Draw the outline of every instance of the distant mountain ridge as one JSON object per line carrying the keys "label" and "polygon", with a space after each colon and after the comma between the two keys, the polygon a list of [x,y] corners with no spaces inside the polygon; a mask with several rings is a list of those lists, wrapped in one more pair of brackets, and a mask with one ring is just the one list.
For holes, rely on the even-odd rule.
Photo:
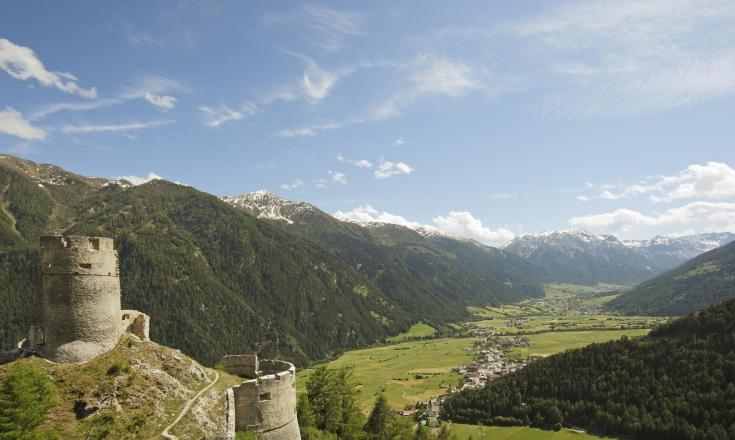
{"label": "distant mountain ridge", "polygon": [[679,265],[700,254],[735,240],[735,233],[706,233],[674,238],[661,236],[648,240],[635,240],[623,241],[611,235],[600,235],[582,230],[572,229],[518,237],[506,246],[505,250],[516,254],[547,269],[552,275],[551,281],[561,281],[588,284],[597,282],[614,283],[632,285],[653,277]]}
{"label": "distant mountain ridge", "polygon": [[729,243],[735,240],[735,234],[728,232],[712,232],[675,237],[657,236],[648,240],[632,240],[622,241],[625,245],[639,250],[654,260],[662,267],[675,267],[699,255]]}

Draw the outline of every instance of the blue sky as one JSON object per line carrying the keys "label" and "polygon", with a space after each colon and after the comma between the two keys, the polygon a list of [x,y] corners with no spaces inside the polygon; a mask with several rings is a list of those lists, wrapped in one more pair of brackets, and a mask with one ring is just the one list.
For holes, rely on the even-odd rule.
{"label": "blue sky", "polygon": [[0,151],[62,166],[82,174],[112,178],[127,176],[138,183],[156,175],[221,196],[267,189],[288,198],[309,201],[327,211],[353,219],[390,221],[412,226],[425,225],[499,245],[520,234],[575,227],[632,238],[715,230],[735,230],[735,122],[735,5],[731,1],[659,0],[655,1],[511,2],[498,1],[430,2],[233,2],[215,1],[105,2],[15,2],[4,4],[0,16]]}

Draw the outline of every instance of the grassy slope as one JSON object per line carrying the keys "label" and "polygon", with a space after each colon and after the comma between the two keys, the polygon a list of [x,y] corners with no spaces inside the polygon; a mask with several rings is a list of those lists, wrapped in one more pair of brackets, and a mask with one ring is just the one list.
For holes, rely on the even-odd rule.
{"label": "grassy slope", "polygon": [[[15,361],[31,364],[47,373],[56,387],[60,401],[51,411],[42,427],[54,429],[64,438],[109,438],[122,439],[157,438],[164,427],[176,417],[186,401],[207,384],[214,375],[213,371],[203,367],[180,352],[151,342],[142,342],[131,336],[124,336],[116,348],[81,365],[54,364],[38,358],[28,358]],[[223,425],[224,413],[215,410],[223,405],[223,393],[217,393],[203,410],[211,415],[211,427]],[[77,401],[103,408],[99,413],[79,419],[73,411]],[[238,379],[220,371],[222,384],[238,383]],[[216,429],[205,433],[209,435],[220,435]],[[0,376],[10,364],[0,366]]]}
{"label": "grassy slope", "polygon": [[411,326],[407,331],[392,337],[387,340],[390,342],[401,342],[409,340],[426,338],[434,336],[437,332],[434,328],[426,324],[420,322]]}
{"label": "grassy slope", "polygon": [[630,291],[619,296],[608,304],[610,309],[629,314],[676,315],[684,315],[735,296],[735,242],[723,247],[712,250],[693,259],[678,268],[642,284]]}

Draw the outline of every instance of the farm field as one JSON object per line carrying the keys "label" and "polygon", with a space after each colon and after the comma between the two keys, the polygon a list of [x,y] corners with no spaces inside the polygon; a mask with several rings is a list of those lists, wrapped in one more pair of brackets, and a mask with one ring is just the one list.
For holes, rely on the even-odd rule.
{"label": "farm field", "polygon": [[426,324],[422,323],[417,323],[412,326],[408,331],[392,337],[387,340],[390,342],[401,342],[409,340],[430,337],[437,333],[436,329]]}
{"label": "farm field", "polygon": [[583,286],[564,284],[547,284],[544,298],[533,299],[514,304],[510,304],[497,307],[469,307],[468,311],[475,316],[475,321],[465,324],[465,328],[494,329],[497,334],[525,334],[554,331],[577,330],[606,330],[651,329],[669,319],[660,317],[612,315],[601,313],[600,308],[604,303],[616,297],[619,293],[620,286],[602,284],[595,286]]}
{"label": "farm field", "polygon": [[[346,352],[337,359],[326,364],[330,368],[350,367],[354,369],[354,376],[359,388],[358,402],[363,410],[368,410],[374,402],[376,395],[383,389],[390,406],[398,408],[444,394],[448,385],[458,385],[463,377],[451,369],[472,361],[473,353],[471,349],[477,338],[446,338],[439,339],[406,342]],[[309,374],[309,370],[298,373],[297,392],[304,390]]]}
{"label": "farm field", "polygon": [[468,440],[471,435],[474,440],[486,439],[491,440],[580,440],[605,439],[613,439],[610,437],[598,437],[590,434],[564,429],[560,431],[548,431],[526,427],[500,427],[496,426],[484,427],[480,427],[473,425],[451,424],[451,432],[456,435],[458,440]]}
{"label": "farm field", "polygon": [[514,348],[511,353],[517,354],[522,357],[537,356],[545,356],[571,349],[580,348],[593,343],[603,342],[620,338],[624,336],[631,337],[636,337],[645,335],[651,330],[647,329],[632,329],[630,330],[611,330],[587,331],[551,332],[529,335],[527,337],[531,342],[531,346]]}

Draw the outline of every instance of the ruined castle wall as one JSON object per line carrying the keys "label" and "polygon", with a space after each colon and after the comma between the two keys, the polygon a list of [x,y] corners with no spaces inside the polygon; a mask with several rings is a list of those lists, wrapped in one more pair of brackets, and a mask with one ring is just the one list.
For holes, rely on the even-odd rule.
{"label": "ruined castle wall", "polygon": [[121,310],[120,329],[120,333],[130,333],[136,336],[143,341],[150,341],[150,318],[147,314],[134,310]]}
{"label": "ruined castle wall", "polygon": [[42,309],[42,331],[44,339],[42,354],[49,359],[58,362],[81,362],[112,348],[118,341],[121,331],[121,310],[117,255],[111,238],[71,236],[41,237]]}
{"label": "ruined castle wall", "polygon": [[295,367],[288,362],[264,360],[260,362],[260,376],[256,379],[247,380],[240,385],[233,388],[235,404],[235,423],[237,431],[258,431],[264,440],[292,440],[301,439],[296,414]]}
{"label": "ruined castle wall", "polygon": [[241,355],[227,355],[222,358],[221,364],[225,372],[245,378],[255,378],[258,376],[259,362],[257,355],[251,355],[243,354]]}

